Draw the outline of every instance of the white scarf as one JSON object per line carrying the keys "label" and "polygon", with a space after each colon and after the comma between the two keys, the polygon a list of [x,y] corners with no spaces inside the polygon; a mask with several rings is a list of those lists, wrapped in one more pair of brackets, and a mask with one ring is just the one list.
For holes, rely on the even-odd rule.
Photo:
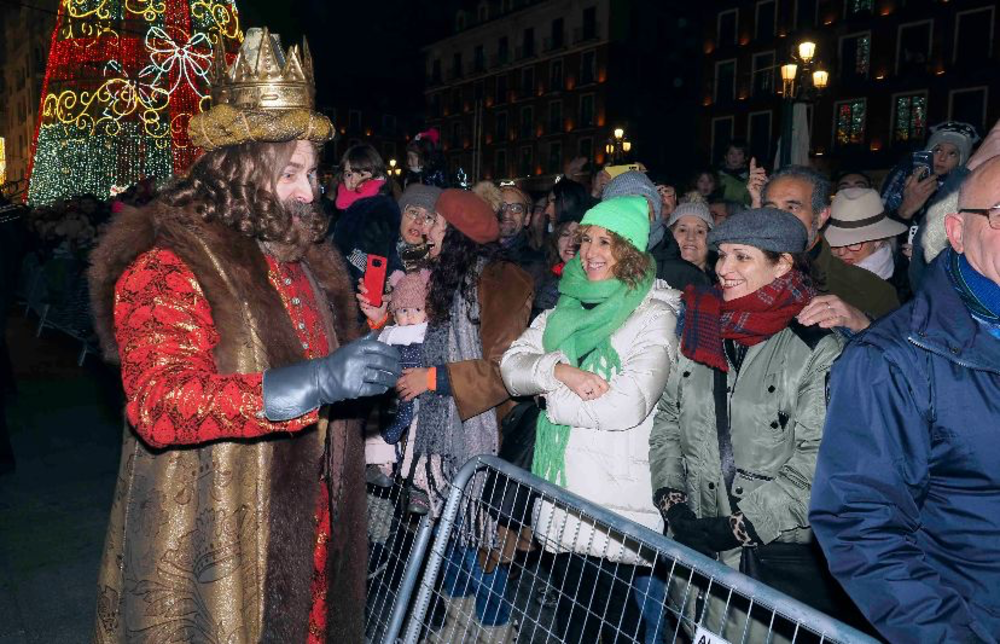
{"label": "white scarf", "polygon": [[892,248],[889,243],[884,243],[880,248],[870,255],[857,263],[856,265],[875,274],[884,280],[890,279],[894,272],[894,261]]}

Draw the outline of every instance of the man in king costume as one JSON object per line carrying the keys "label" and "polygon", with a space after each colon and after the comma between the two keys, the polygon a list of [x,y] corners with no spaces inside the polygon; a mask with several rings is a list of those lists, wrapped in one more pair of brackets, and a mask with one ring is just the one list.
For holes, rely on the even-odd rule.
{"label": "man in king costume", "polygon": [[188,132],[205,154],[148,207],[122,212],[93,254],[90,278],[94,311],[106,356],[120,362],[126,401],[127,428],[99,581],[95,642],[361,642],[364,638],[366,539],[363,448],[356,399],[384,393],[400,374],[397,350],[359,335],[355,297],[342,258],[323,241],[328,223],[318,205],[316,170],[318,146],[335,135],[329,119],[314,110],[313,68],[307,45],[284,52],[276,35],[252,28],[230,69],[219,55],[213,75],[213,108],[192,118]]}

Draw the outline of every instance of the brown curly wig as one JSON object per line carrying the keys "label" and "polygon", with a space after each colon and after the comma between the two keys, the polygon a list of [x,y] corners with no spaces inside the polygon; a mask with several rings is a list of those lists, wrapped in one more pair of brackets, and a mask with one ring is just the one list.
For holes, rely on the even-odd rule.
{"label": "brown curly wig", "polygon": [[186,176],[177,179],[160,193],[157,200],[180,211],[191,213],[207,222],[218,221],[249,237],[281,245],[298,246],[321,241],[330,223],[322,210],[312,205],[319,203],[318,186],[314,183],[314,204],[284,204],[277,198],[276,187],[278,178],[293,155],[297,141],[279,143],[250,142],[207,152],[196,161]]}
{"label": "brown curly wig", "polygon": [[[641,252],[630,242],[613,231],[607,230],[612,240],[611,251],[616,262],[612,269],[612,273],[615,278],[627,284],[629,288],[636,288],[653,267],[653,258],[647,253]],[[580,239],[592,226],[588,225],[579,227],[578,234],[578,244]]]}

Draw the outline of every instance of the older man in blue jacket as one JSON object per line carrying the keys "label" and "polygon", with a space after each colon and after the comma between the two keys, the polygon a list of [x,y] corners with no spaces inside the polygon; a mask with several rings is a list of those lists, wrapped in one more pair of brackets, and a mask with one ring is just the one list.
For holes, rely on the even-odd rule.
{"label": "older man in blue jacket", "polygon": [[1000,156],[980,165],[962,185],[957,213],[946,215],[945,224],[950,245],[929,267],[914,301],[879,321],[849,345],[833,369],[829,409],[812,492],[811,523],[835,575],[879,632],[891,642],[997,642],[1000,638]]}

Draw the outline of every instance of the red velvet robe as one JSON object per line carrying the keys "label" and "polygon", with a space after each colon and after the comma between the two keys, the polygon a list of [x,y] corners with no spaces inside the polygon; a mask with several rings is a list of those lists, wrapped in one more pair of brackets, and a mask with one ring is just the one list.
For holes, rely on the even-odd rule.
{"label": "red velvet robe", "polygon": [[[119,346],[128,420],[146,443],[158,448],[199,444],[222,439],[250,439],[277,432],[296,432],[317,422],[317,411],[289,421],[272,422],[263,417],[262,373],[219,375],[212,352],[219,339],[208,302],[190,269],[171,251],[157,248],[143,254],[122,274],[115,287],[114,318],[116,339]],[[308,359],[325,356],[329,350],[312,287],[300,263],[281,263],[267,255],[269,284],[277,290]],[[316,503],[314,565],[308,642],[318,644],[325,641],[326,619],[326,579],[327,541],[331,531],[328,489],[317,477],[319,492]]]}

